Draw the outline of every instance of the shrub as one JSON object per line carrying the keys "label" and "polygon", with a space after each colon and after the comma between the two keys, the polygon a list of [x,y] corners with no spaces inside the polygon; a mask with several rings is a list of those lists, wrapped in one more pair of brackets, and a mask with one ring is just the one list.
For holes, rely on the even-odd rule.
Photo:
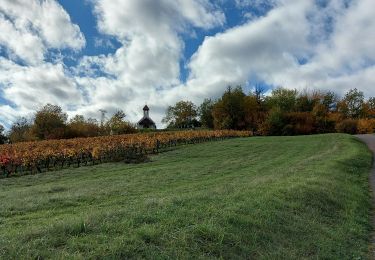
{"label": "shrub", "polygon": [[289,124],[284,127],[283,132],[284,135],[306,135],[315,133],[315,118],[311,113],[307,112],[292,112],[286,114],[286,120]]}
{"label": "shrub", "polygon": [[375,132],[375,119],[361,119],[359,120],[358,121],[357,132],[360,134],[371,134]]}
{"label": "shrub", "polygon": [[341,133],[356,134],[358,130],[358,121],[353,119],[346,119],[342,121],[337,123],[335,128],[337,132]]}
{"label": "shrub", "polygon": [[275,135],[275,136],[283,134],[283,130],[285,126],[285,122],[284,115],[280,110],[281,109],[274,109],[272,110],[271,110],[266,120],[262,123],[260,128],[259,130],[260,134],[265,135]]}

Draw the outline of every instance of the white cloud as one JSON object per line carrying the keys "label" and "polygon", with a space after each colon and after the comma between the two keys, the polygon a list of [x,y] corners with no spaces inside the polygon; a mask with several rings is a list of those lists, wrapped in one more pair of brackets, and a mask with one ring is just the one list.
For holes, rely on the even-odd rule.
{"label": "white cloud", "polygon": [[183,33],[192,26],[208,29],[223,24],[225,18],[223,14],[216,10],[207,0],[140,0],[136,1],[104,0],[94,1],[95,12],[98,18],[98,27],[104,33],[117,37],[123,46],[117,50],[115,54],[106,58],[105,65],[106,72],[118,76],[126,85],[145,88],[166,87],[179,83],[181,54],[184,44],[178,33]]}
{"label": "white cloud", "polygon": [[[7,100],[10,104],[0,104],[0,121],[7,125],[18,116],[30,115],[34,111],[47,103],[59,104],[65,109],[72,109],[83,104],[82,94],[74,80],[68,76],[62,63],[61,54],[52,54],[47,52],[53,49],[58,50],[67,48],[74,51],[80,50],[85,44],[85,39],[78,26],[72,23],[68,14],[55,0],[1,0],[0,5],[0,50],[5,53],[7,58],[0,56],[0,85],[2,98]],[[53,58],[53,64],[44,60],[47,54]]]}
{"label": "white cloud", "polygon": [[[143,106],[147,102],[152,108],[151,114],[155,113],[153,117],[160,121],[166,105],[167,96],[161,94],[180,84],[180,63],[184,46],[181,35],[191,33],[196,27],[207,29],[222,25],[225,21],[224,14],[206,0],[140,0],[136,1],[104,0],[93,1],[95,13],[98,19],[98,28],[103,33],[117,38],[122,45],[114,54],[105,56],[87,57],[82,58],[77,71],[87,75],[83,77],[77,77],[77,82],[86,87],[90,103],[78,111],[92,116],[97,115],[100,107],[110,111],[117,109],[124,109],[128,114],[130,120],[137,121]],[[98,66],[100,71],[106,74],[108,78],[100,77],[92,78],[98,71]]]}
{"label": "white cloud", "polygon": [[0,13],[0,45],[6,46],[9,56],[15,56],[14,59],[16,59],[19,57],[31,64],[39,63],[43,60],[44,56],[45,48],[41,39],[33,34],[27,30],[23,29],[19,29],[10,21],[6,19],[4,15]]}
{"label": "white cloud", "polygon": [[[313,1],[286,1],[281,1],[277,6],[266,15],[241,26],[228,30],[206,39],[192,58],[189,67],[191,71],[190,77],[186,85],[194,97],[199,93],[211,95],[222,91],[227,84],[245,84],[247,80],[254,78],[262,80],[271,85],[302,89],[308,87],[329,89],[341,94],[351,88],[357,87],[364,90],[367,96],[375,96],[374,80],[369,75],[374,71],[375,53],[372,49],[375,44],[375,11],[372,0],[363,0],[353,1],[350,6],[341,0],[328,1],[326,6],[319,6]],[[305,60],[305,64],[300,64],[298,60]]]}
{"label": "white cloud", "polygon": [[317,88],[330,89],[340,94],[342,94],[351,88],[357,88],[363,90],[367,96],[375,96],[374,80],[369,76],[370,72],[374,72],[375,68],[375,55],[372,46],[375,46],[375,37],[373,32],[375,31],[375,11],[372,7],[373,3],[371,0],[362,0],[358,1],[353,1],[347,8],[342,1],[332,1],[330,6],[327,7],[335,14],[332,23],[332,31],[325,40],[313,48],[314,54],[306,64],[288,68],[287,73],[283,74],[275,72],[275,76],[272,83],[277,83],[290,87],[301,87],[305,86]]}
{"label": "white cloud", "polygon": [[77,86],[76,83],[66,76],[63,65],[46,63],[38,66],[21,66],[11,61],[1,58],[0,59],[0,80],[2,87],[4,99],[5,98],[18,106],[17,107],[26,110],[35,110],[47,103],[58,104],[67,109],[74,106],[81,105],[83,101],[81,97],[82,95]]}
{"label": "white cloud", "polygon": [[334,31],[332,35],[329,43],[321,48],[314,61],[325,65],[329,69],[338,70],[342,69],[346,73],[345,68],[354,69],[360,69],[370,63],[374,64],[375,60],[375,53],[373,50],[375,43],[375,9],[373,8],[374,2],[371,0],[363,0],[359,1],[354,1],[349,9],[345,9],[336,16]]}
{"label": "white cloud", "polygon": [[[281,6],[269,12],[266,16],[238,27],[227,30],[212,37],[207,37],[192,58],[189,67],[191,72],[187,86],[194,88],[201,86],[206,89],[206,93],[212,93],[223,90],[227,84],[243,84],[252,77],[268,80],[272,79],[274,73],[283,73],[288,68],[296,66],[298,57],[303,57],[310,53],[311,46],[307,40],[309,32],[309,27],[306,20],[305,13],[312,5],[308,2],[302,2],[294,3],[292,7],[288,5]],[[217,87],[214,90],[212,84],[215,82]]]}
{"label": "white cloud", "polygon": [[43,59],[47,49],[60,49],[69,48],[75,50],[81,49],[85,44],[85,39],[78,26],[72,23],[68,14],[55,0],[2,0],[0,3],[0,26],[3,37],[0,36],[0,44],[3,45],[15,54],[19,58],[30,64],[40,63]]}

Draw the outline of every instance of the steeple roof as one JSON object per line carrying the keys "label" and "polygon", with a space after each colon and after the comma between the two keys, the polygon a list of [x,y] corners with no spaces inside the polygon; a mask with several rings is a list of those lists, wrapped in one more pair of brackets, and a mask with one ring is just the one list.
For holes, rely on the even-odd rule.
{"label": "steeple roof", "polygon": [[143,109],[145,111],[149,111],[149,108],[146,104]]}

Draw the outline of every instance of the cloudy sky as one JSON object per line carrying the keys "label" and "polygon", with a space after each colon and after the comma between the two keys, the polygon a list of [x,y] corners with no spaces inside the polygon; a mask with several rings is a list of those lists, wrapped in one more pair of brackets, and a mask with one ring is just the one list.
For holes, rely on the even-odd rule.
{"label": "cloudy sky", "polygon": [[375,0],[116,0],[0,0],[0,124],[8,126],[19,116],[32,116],[33,112],[47,103],[60,105],[69,115],[80,114],[90,117],[100,118],[99,109],[105,109],[110,113],[118,109],[124,110],[131,121],[137,121],[141,116],[143,106],[147,103],[151,109],[150,113],[159,126],[166,107],[180,100],[192,100],[198,104],[206,97],[217,98],[228,85],[242,85],[247,92],[256,84],[261,84],[269,89],[279,86],[300,89],[330,89],[341,95],[351,88],[356,87],[364,91],[366,96],[375,96]]}

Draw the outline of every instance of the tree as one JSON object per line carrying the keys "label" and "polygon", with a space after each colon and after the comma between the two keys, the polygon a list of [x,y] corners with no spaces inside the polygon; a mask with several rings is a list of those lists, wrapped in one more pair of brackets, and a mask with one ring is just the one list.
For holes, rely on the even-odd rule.
{"label": "tree", "polygon": [[61,107],[56,105],[48,104],[43,107],[43,108],[36,112],[34,122],[34,131],[36,136],[40,139],[54,139],[63,138],[65,133],[66,124],[67,118],[67,114],[62,111]]}
{"label": "tree", "polygon": [[36,139],[35,135],[33,133],[32,128],[32,124],[24,117],[20,117],[13,123],[10,129],[9,134],[9,142],[14,143],[26,141],[31,141]]}
{"label": "tree", "polygon": [[121,110],[117,110],[113,115],[106,124],[105,127],[109,130],[109,134],[120,135],[120,134],[124,134],[135,133],[136,131],[135,127],[125,120],[126,114]]}
{"label": "tree", "polygon": [[278,88],[274,90],[273,90],[271,96],[267,98],[267,103],[270,107],[271,108],[276,108],[280,110],[282,112],[290,112],[294,111],[296,107],[297,97],[298,93],[297,90],[291,90],[283,88]]}
{"label": "tree", "polygon": [[348,91],[345,96],[340,107],[341,107],[341,111],[346,117],[353,118],[360,118],[362,115],[365,101],[364,100],[364,94],[362,91],[358,91],[356,88]]}
{"label": "tree", "polygon": [[286,126],[285,117],[285,113],[283,113],[277,106],[269,111],[268,115],[265,121],[263,122],[262,123],[260,131],[262,135],[272,135],[270,136],[279,135],[283,135],[283,130],[285,131],[284,127]]}
{"label": "tree", "polygon": [[315,90],[311,91],[307,90],[305,90],[301,93],[297,94],[296,102],[294,111],[297,112],[311,112],[317,104],[321,104],[323,101],[325,96],[324,92],[317,91]]}
{"label": "tree", "polygon": [[4,126],[2,125],[0,125],[0,144],[5,144],[7,140],[7,138],[4,132],[5,130]]}
{"label": "tree", "polygon": [[162,121],[163,123],[167,123],[169,128],[187,128],[192,127],[199,126],[199,123],[197,119],[198,114],[198,110],[195,104],[190,101],[178,101],[174,106],[170,106],[167,108],[166,115],[163,119]]}
{"label": "tree", "polygon": [[256,84],[254,88],[252,96],[253,95],[255,96],[258,103],[259,104],[261,104],[264,100],[264,96],[265,88],[259,84]]}
{"label": "tree", "polygon": [[334,92],[329,91],[325,93],[322,100],[322,103],[325,107],[327,112],[331,112],[338,108],[337,107],[338,98]]}
{"label": "tree", "polygon": [[335,121],[333,121],[330,117],[335,111],[337,108],[337,99],[336,95],[332,92],[324,92],[319,95],[319,99],[315,103],[312,111],[311,112],[312,114],[315,118],[315,132],[318,133],[322,133],[335,132]]}
{"label": "tree", "polygon": [[369,118],[375,118],[375,97],[370,97],[367,102],[366,102],[364,106],[366,111],[365,112],[366,115],[365,116]]}
{"label": "tree", "polygon": [[246,126],[246,128],[250,130],[254,133],[257,131],[260,125],[262,120],[264,120],[264,113],[262,107],[262,103],[260,102],[256,93],[255,93],[244,97],[244,118]]}
{"label": "tree", "polygon": [[216,129],[246,129],[245,114],[245,96],[246,96],[243,92],[242,88],[238,86],[234,90],[229,86],[220,99],[216,103],[213,109],[214,125]]}
{"label": "tree", "polygon": [[93,119],[90,119],[86,120],[83,115],[76,115],[76,116],[72,118],[69,122],[67,126],[66,136],[67,138],[82,137],[91,137],[98,136],[100,131],[100,127],[97,120]]}
{"label": "tree", "polygon": [[210,99],[205,99],[198,109],[198,113],[200,118],[201,124],[205,127],[210,128],[214,128],[214,119],[212,114],[215,103]]}
{"label": "tree", "polygon": [[367,104],[368,102],[369,109],[374,110],[375,110],[375,97],[371,97],[369,98]]}

